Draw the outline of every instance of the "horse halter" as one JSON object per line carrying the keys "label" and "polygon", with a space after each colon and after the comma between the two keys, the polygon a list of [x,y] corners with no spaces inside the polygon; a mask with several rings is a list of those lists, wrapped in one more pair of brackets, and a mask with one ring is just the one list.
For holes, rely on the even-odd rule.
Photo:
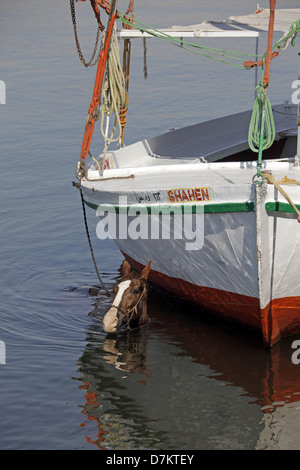
{"label": "horse halter", "polygon": [[133,316],[133,315],[137,313],[137,308],[146,291],[146,284],[145,282],[143,289],[143,291],[140,297],[135,305],[130,309],[124,310],[122,309],[118,306],[112,304],[111,307],[117,309],[118,312],[121,312],[125,317],[129,316],[128,317],[126,321],[128,325],[129,324]]}

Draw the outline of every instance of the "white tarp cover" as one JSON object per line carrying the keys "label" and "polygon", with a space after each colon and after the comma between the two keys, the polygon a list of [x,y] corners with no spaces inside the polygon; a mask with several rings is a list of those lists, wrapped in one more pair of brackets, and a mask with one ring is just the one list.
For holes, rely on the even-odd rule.
{"label": "white tarp cover", "polygon": [[[184,31],[194,31],[196,36],[198,32],[214,32],[227,30],[246,31],[256,31],[260,32],[264,31],[268,31],[269,17],[270,13],[270,9],[260,9],[259,12],[244,16],[230,16],[227,20],[219,22],[211,21],[205,21],[199,24],[187,26],[172,26],[171,30]],[[274,31],[280,31],[285,32],[289,30],[292,23],[299,19],[300,19],[300,8],[294,9],[275,9],[275,20]]]}

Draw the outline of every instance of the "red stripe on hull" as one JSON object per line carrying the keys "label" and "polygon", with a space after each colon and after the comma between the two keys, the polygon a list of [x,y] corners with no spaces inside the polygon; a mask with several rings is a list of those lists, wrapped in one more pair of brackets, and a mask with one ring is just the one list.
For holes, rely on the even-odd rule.
{"label": "red stripe on hull", "polygon": [[277,299],[272,300],[262,311],[262,329],[264,337],[264,341],[266,345],[271,346],[278,342],[283,337],[291,336],[300,334],[300,299],[299,295],[294,297],[290,297]]}
{"label": "red stripe on hull", "polygon": [[[273,300],[268,306],[261,310],[259,306],[259,300],[253,297],[224,291],[208,287],[199,286],[184,280],[168,276],[157,271],[150,270],[149,281],[154,285],[177,297],[188,300],[206,310],[228,320],[235,321],[261,332],[265,346],[271,347],[283,337],[300,334],[300,297],[292,297]],[[123,252],[124,256],[136,271],[140,272],[144,266]]]}

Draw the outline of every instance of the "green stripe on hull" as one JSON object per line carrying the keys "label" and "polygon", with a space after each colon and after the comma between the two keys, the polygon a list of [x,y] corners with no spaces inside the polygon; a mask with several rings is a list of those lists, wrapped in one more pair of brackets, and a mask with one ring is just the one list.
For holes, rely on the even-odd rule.
{"label": "green stripe on hull", "polygon": [[[278,212],[295,213],[295,211],[293,207],[288,203],[287,203],[276,201],[272,202],[269,202],[265,204],[265,208],[267,212]],[[300,204],[295,204],[295,205],[299,211],[300,209]]]}
{"label": "green stripe on hull", "polygon": [[85,201],[87,206],[95,210],[99,208],[103,211],[113,212],[118,213],[123,210],[126,214],[129,209],[134,212],[141,210],[146,209],[149,214],[155,214],[164,213],[169,214],[173,212],[176,213],[196,213],[197,211],[201,212],[201,209],[204,208],[204,213],[220,213],[243,212],[251,212],[255,210],[255,206],[253,202],[233,203],[216,203],[201,205],[173,205],[168,204],[164,205],[143,206],[141,205],[122,206],[103,204],[98,205]]}

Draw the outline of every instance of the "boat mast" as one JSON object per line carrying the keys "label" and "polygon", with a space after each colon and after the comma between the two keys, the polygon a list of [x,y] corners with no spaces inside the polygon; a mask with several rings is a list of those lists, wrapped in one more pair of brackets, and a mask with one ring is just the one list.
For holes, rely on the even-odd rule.
{"label": "boat mast", "polygon": [[102,50],[100,56],[97,69],[94,88],[93,96],[88,113],[88,119],[86,125],[82,144],[80,157],[81,167],[85,170],[85,160],[88,153],[93,133],[95,122],[95,116],[94,112],[100,102],[101,92],[102,83],[106,66],[107,59],[109,51],[110,41],[113,27],[116,16],[116,12],[118,0],[112,0],[109,16],[107,24],[105,38],[105,42]]}

